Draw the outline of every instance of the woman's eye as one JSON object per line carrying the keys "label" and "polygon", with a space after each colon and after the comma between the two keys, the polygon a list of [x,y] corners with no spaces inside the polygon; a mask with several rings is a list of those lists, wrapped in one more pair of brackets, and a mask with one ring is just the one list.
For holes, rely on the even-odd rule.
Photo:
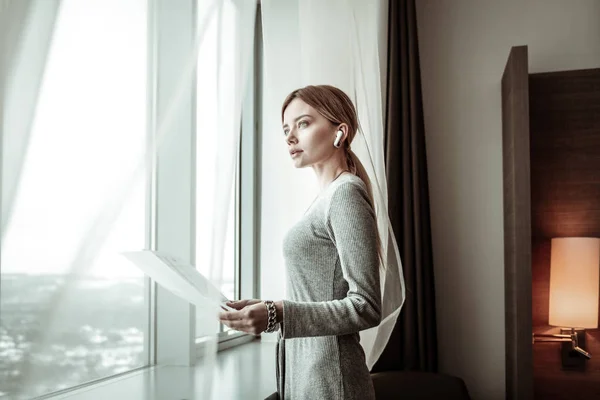
{"label": "woman's eye", "polygon": [[300,127],[306,126],[309,124],[305,121],[300,121],[298,125]]}
{"label": "woman's eye", "polygon": [[287,135],[289,131],[288,130],[284,130],[283,132],[284,136],[288,136]]}

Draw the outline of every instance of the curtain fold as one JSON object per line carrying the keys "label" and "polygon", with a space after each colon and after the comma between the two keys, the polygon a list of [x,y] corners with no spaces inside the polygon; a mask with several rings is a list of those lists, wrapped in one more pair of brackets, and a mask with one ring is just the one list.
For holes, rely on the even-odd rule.
{"label": "curtain fold", "polygon": [[2,155],[1,166],[1,202],[2,206],[1,223],[1,235],[3,239],[11,216],[23,165],[26,155],[41,84],[46,65],[46,61],[53,37],[54,27],[61,0],[36,1],[32,0],[11,0],[0,3],[0,134]]}
{"label": "curtain fold", "polygon": [[404,370],[437,371],[437,344],[434,277],[425,137],[422,100],[415,1],[411,0],[389,1],[388,38],[388,74],[385,139],[386,169],[388,185],[389,216],[395,233],[403,262],[407,291],[406,301],[389,343],[373,370],[377,371],[394,370]]}
{"label": "curtain fold", "polygon": [[[197,76],[196,167],[196,203],[196,268],[227,295],[227,283],[233,280],[233,255],[226,240],[233,238],[236,171],[240,145],[242,107],[248,80],[252,78],[249,73],[253,58],[254,30],[257,4],[243,0],[218,0],[213,4],[200,2],[199,16],[200,26],[205,26],[205,31],[199,44],[197,58],[198,72]],[[218,321],[209,322],[203,319],[197,319],[197,337],[210,334],[210,326]]]}
{"label": "curtain fold", "polygon": [[[0,1],[0,202],[1,206],[0,223],[0,254],[4,255],[6,250],[6,235],[13,210],[28,149],[34,117],[38,101],[43,76],[46,69],[47,58],[53,38],[54,27],[60,5],[60,0],[37,2],[33,0],[12,1]],[[0,264],[0,271],[7,267]],[[19,380],[22,376],[17,376],[15,380]]]}

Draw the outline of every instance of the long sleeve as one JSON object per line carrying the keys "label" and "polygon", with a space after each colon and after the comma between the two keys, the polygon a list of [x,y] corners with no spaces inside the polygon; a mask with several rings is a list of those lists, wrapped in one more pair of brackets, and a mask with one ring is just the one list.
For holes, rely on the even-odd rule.
{"label": "long sleeve", "polygon": [[[314,233],[318,242],[307,244],[311,239],[304,231],[288,250],[294,256],[298,264],[302,264],[301,272],[296,275],[304,284],[294,289],[302,295],[296,296],[304,299],[311,298],[303,292],[318,291],[315,286],[327,288],[327,279],[332,279],[332,299],[324,301],[303,301],[283,300],[283,314],[282,335],[285,340],[289,338],[351,334],[378,325],[381,317],[381,301],[379,267],[376,236],[377,228],[374,210],[370,204],[364,185],[353,182],[344,182],[336,187],[326,204],[323,224],[326,235],[320,236]],[[346,290],[345,297],[336,292],[336,288],[342,287]],[[332,252],[323,249],[328,239]],[[335,278],[340,269],[343,280]],[[308,277],[304,274],[315,274],[317,277]],[[319,253],[318,258],[314,259],[314,252]]]}

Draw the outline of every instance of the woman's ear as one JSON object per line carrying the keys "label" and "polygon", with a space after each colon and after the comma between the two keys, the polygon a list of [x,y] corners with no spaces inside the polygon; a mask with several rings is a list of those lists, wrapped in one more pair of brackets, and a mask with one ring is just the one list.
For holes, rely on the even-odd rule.
{"label": "woman's ear", "polygon": [[340,141],[342,143],[346,142],[348,138],[348,125],[344,123],[342,123],[337,127],[336,134],[341,131],[342,133],[342,135]]}

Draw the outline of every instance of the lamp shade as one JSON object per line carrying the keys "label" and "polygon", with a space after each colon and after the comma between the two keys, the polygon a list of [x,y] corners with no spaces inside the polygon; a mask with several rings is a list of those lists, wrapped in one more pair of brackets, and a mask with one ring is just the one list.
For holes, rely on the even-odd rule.
{"label": "lamp shade", "polygon": [[598,313],[600,276],[600,238],[554,238],[551,242],[551,260],[550,283],[549,312],[549,324],[554,326],[593,329],[598,327]]}

